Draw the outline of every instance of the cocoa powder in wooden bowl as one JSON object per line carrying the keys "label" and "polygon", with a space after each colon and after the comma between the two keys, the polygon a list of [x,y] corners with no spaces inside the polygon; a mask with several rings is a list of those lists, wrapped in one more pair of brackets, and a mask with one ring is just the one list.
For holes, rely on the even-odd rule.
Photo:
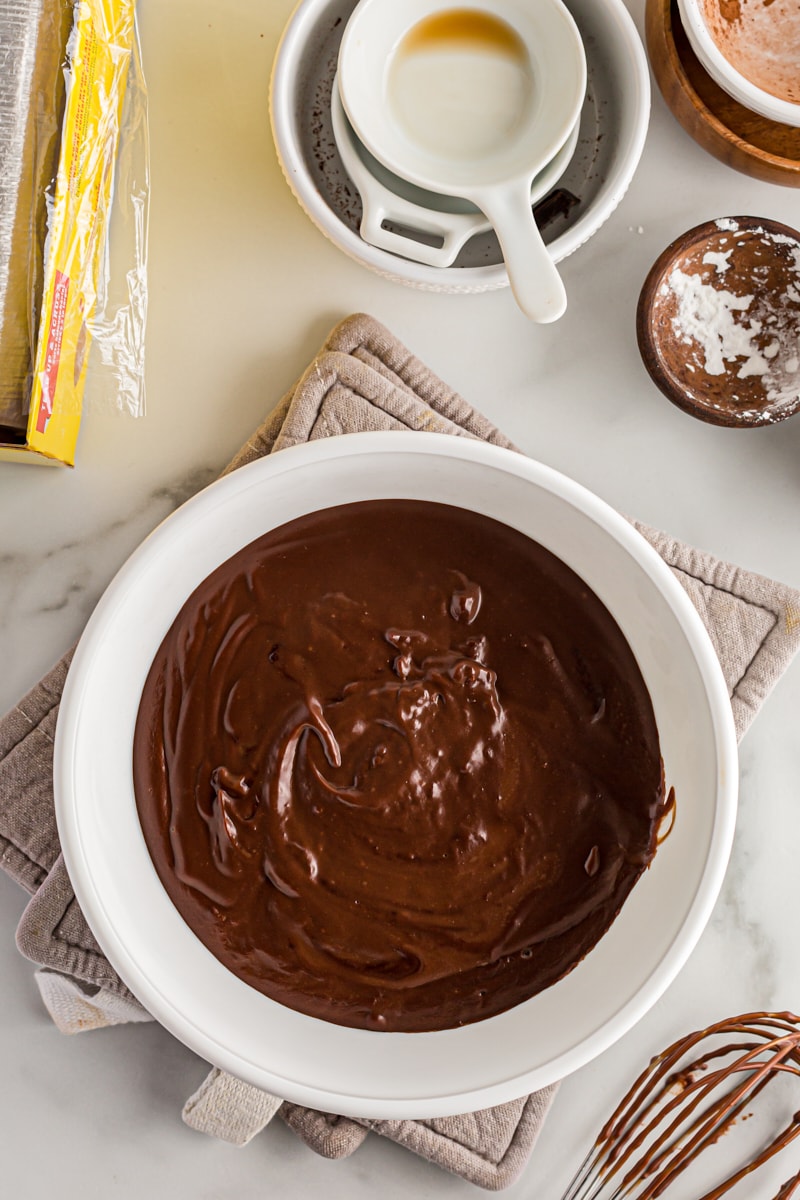
{"label": "cocoa powder in wooden bowl", "polygon": [[789,417],[800,408],[800,232],[768,219],[739,216],[715,219],[687,231],[668,246],[653,265],[642,288],[637,309],[637,339],[644,364],[654,382],[670,400],[689,414],[711,423],[736,428],[768,425]]}

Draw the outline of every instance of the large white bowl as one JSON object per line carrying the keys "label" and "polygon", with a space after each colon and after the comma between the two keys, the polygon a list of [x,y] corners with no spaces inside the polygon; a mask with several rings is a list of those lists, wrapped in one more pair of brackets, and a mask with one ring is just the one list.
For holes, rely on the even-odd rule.
{"label": "large white bowl", "polygon": [[[667,566],[640,535],[606,504],[572,481],[522,455],[476,441],[437,434],[393,432],[348,435],[292,448],[239,469],[190,500],[147,539],[113,580],[86,628],[68,676],[58,723],[55,754],[56,813],[66,863],[81,906],[98,941],[119,974],[155,1018],[209,1062],[286,1099],[347,1115],[388,1118],[447,1115],[500,1103],[555,1081],[594,1057],[627,1031],[661,995],[691,952],[708,918],[723,878],[733,834],[737,788],[737,754],[730,706],[720,667],[699,616]],[[459,1029],[417,1034],[382,1033],[341,1027],[297,1013],[266,998],[226,970],[185,925],[165,893],[151,862],[137,818],[131,768],[133,731],[141,690],[156,650],[184,601],[209,571],[270,528],[330,504],[391,497],[426,499],[471,508],[511,525],[539,541],[580,574],[615,616],[635,654],[653,699],[667,781],[677,793],[676,824],[606,935],[575,970],[543,993],[501,1015]]]}
{"label": "large white bowl", "polygon": [[[345,253],[387,279],[431,291],[450,293],[477,293],[508,286],[508,276],[496,236],[491,231],[469,241],[451,267],[440,267],[420,263],[366,243],[359,234],[361,207],[357,191],[341,163],[331,126],[330,97],[342,33],[357,0],[301,0],[285,29],[275,57],[270,90],[271,125],[279,161],[292,192],[313,223]],[[611,215],[626,192],[641,157],[649,119],[650,91],[648,63],[636,28],[623,0],[564,0],[582,36],[586,52],[588,78],[587,93],[581,114],[578,150],[559,184],[578,197],[579,205],[542,230],[553,261],[560,262],[586,242]]]}

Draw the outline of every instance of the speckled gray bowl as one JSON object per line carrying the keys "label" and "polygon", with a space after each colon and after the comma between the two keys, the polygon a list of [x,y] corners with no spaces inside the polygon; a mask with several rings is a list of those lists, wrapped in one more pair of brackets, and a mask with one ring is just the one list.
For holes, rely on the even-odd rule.
{"label": "speckled gray bowl", "polygon": [[[386,278],[428,290],[459,293],[480,292],[508,286],[508,277],[496,237],[491,230],[469,239],[451,267],[429,266],[367,244],[359,235],[362,209],[359,193],[342,164],[332,131],[330,101],[341,37],[356,0],[301,0],[284,32],[275,59],[269,97],[273,134],[281,167],[296,198],[316,226],[349,255]],[[600,228],[617,206],[628,187],[641,156],[649,119],[650,89],[647,61],[639,36],[623,0],[566,0],[584,41],[588,71],[587,95],[582,110],[577,151],[558,185],[549,218],[539,217],[551,257],[557,262],[570,255]]]}

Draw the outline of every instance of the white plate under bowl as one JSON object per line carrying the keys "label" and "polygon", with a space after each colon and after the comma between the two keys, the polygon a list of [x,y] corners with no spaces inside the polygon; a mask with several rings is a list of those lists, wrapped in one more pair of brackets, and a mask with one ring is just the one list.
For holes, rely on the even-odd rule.
{"label": "white plate under bowl", "polygon": [[[357,0],[301,0],[285,29],[274,62],[270,92],[272,130],[280,164],[294,196],[317,227],[350,256],[389,280],[433,291],[449,293],[477,293],[508,286],[508,276],[494,231],[471,238],[450,267],[428,266],[366,243],[358,234],[362,212],[360,196],[342,164],[331,127],[330,100],[342,32]],[[643,150],[649,117],[650,97],[649,69],[641,40],[623,0],[564,0],[582,35],[587,59],[587,95],[581,112],[578,148],[558,186],[575,196],[578,202],[541,228],[553,261],[560,262],[587,241],[612,214],[628,188]]]}
{"label": "white plate under bowl", "polygon": [[[157,528],[119,571],[90,620],[68,675],[57,727],[54,780],[59,834],[77,898],[98,941],[119,974],[155,1018],[209,1062],[290,1101],[346,1115],[387,1118],[449,1115],[507,1101],[554,1081],[590,1060],[627,1031],[664,992],[699,938],[721,886],[733,834],[738,774],[732,715],[721,670],[700,617],[662,559],[625,520],[581,486],[522,455],[469,439],[434,434],[394,432],[347,435],[292,448],[243,467],[202,491]],[[132,781],[132,740],[141,690],[156,650],[186,598],[214,568],[264,532],[309,511],[365,498],[421,498],[475,509],[537,539],[580,574],[615,616],[638,660],[654,705],[668,785],[677,789],[677,822],[610,929],[575,970],[547,990],[503,1014],[457,1029],[415,1035],[344,1028],[297,1013],[266,998],[226,970],[185,925],[165,893],[151,862],[138,821]]]}

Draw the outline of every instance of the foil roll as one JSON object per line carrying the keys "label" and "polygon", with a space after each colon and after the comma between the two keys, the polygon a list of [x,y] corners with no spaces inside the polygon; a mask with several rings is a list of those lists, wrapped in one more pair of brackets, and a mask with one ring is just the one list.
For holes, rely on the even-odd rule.
{"label": "foil roll", "polygon": [[25,429],[31,387],[32,367],[41,303],[48,203],[52,196],[57,166],[66,87],[64,70],[67,44],[73,22],[75,0],[0,0],[0,425],[19,430]]}

